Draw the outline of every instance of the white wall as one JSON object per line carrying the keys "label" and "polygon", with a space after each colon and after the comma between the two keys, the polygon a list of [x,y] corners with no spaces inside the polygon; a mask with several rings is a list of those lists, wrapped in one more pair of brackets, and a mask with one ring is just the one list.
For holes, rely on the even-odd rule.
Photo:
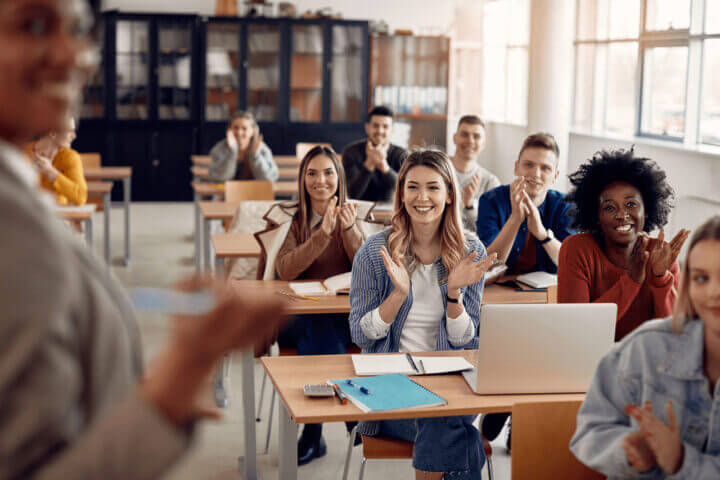
{"label": "white wall", "polygon": [[[411,29],[416,32],[426,28],[439,29],[435,33],[445,32],[451,24],[456,6],[472,0],[331,0],[297,0],[292,1],[301,13],[307,10],[317,10],[331,5],[333,11],[342,13],[344,19],[377,20],[385,20],[392,29]],[[123,11],[169,13],[194,13],[204,15],[214,15],[216,0],[103,0],[103,10],[119,9]],[[238,0],[239,7],[243,8],[243,0]]]}

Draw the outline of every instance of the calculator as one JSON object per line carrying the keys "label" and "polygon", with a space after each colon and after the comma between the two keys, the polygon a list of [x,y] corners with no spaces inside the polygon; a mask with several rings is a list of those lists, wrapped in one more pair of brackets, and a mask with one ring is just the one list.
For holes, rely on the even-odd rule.
{"label": "calculator", "polygon": [[327,384],[306,384],[303,388],[303,392],[305,396],[316,397],[329,397],[334,395],[334,390],[332,386]]}

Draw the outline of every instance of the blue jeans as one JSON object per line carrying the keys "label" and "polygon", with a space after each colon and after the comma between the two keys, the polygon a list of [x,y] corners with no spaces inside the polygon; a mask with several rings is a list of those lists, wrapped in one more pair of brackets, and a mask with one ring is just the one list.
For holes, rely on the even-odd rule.
{"label": "blue jeans", "polygon": [[472,425],[475,415],[462,416],[409,419],[382,421],[378,436],[395,438],[414,443],[413,462],[413,467],[418,470],[430,472],[445,472],[444,479],[465,480],[473,480],[481,478],[481,471],[486,459],[479,431]]}
{"label": "blue jeans", "polygon": [[343,354],[347,352],[347,346],[351,344],[348,318],[348,314],[328,314],[326,315],[299,315],[294,317],[281,332],[278,338],[278,344],[282,347],[296,347],[299,355],[312,355]]}

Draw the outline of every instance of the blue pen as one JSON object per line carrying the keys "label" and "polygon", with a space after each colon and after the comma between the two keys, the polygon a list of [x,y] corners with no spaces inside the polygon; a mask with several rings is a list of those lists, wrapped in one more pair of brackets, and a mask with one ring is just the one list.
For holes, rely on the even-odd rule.
{"label": "blue pen", "polygon": [[367,395],[371,394],[370,393],[369,389],[363,386],[361,386],[352,381],[352,380],[349,379],[345,382],[349,385],[358,389],[363,393]]}

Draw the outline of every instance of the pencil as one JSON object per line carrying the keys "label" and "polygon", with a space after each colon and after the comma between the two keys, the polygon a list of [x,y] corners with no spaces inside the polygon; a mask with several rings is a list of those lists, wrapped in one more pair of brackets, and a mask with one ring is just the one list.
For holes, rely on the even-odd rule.
{"label": "pencil", "polygon": [[284,295],[292,298],[309,300],[317,302],[319,302],[318,298],[306,296],[293,293],[286,292],[278,290],[276,293]]}

